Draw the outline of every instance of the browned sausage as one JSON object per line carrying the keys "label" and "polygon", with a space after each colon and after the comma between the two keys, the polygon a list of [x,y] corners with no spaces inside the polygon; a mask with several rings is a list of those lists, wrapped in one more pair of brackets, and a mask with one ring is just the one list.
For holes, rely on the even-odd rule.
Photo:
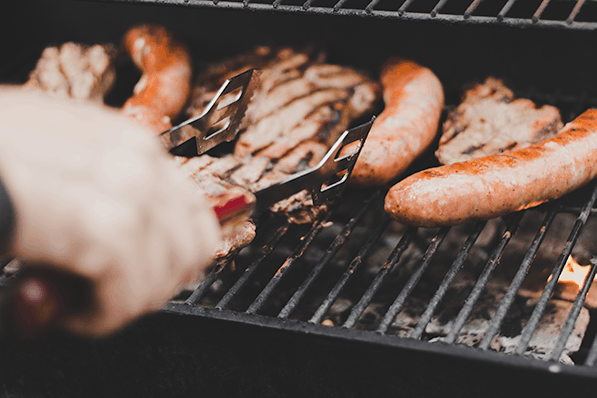
{"label": "browned sausage", "polygon": [[191,59],[187,48],[181,43],[175,40],[170,32],[163,27],[154,25],[140,25],[129,29],[124,36],[124,47],[136,65],[141,69],[143,73],[134,90],[134,94],[125,104],[122,110],[123,114],[129,116],[158,133],[162,132],[171,127],[171,119],[175,117],[181,112],[187,101],[190,94],[192,72]]}
{"label": "browned sausage", "polygon": [[597,109],[589,109],[567,125],[554,137],[522,149],[430,169],[413,174],[391,188],[385,199],[385,209],[393,218],[402,223],[427,227],[454,225],[472,221],[494,218],[513,212],[538,205],[544,202],[558,198],[586,184],[597,176]]}
{"label": "browned sausage", "polygon": [[351,186],[367,188],[385,185],[401,174],[433,141],[436,135],[439,121],[444,103],[444,95],[441,83],[432,71],[412,61],[392,57],[382,66],[381,77],[385,107],[374,123],[350,178]]}

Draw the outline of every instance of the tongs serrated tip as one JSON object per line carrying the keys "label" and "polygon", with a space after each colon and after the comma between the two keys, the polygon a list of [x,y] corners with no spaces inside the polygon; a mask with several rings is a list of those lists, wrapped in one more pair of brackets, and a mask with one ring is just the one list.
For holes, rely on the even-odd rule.
{"label": "tongs serrated tip", "polygon": [[[330,202],[339,197],[344,190],[374,121],[374,116],[370,121],[346,131],[338,138],[319,163],[314,167],[294,174],[282,181],[255,192],[256,200],[253,210],[253,215],[256,216],[281,200],[289,197],[305,189],[309,190],[315,207]],[[343,148],[354,142],[359,142],[350,153],[339,156]]]}
{"label": "tongs serrated tip", "polygon": [[261,70],[257,69],[250,69],[225,81],[201,115],[189,119],[160,134],[160,139],[167,150],[174,152],[188,142],[194,139],[197,145],[189,156],[200,155],[222,143],[232,141],[238,133],[247,110],[259,81]]}

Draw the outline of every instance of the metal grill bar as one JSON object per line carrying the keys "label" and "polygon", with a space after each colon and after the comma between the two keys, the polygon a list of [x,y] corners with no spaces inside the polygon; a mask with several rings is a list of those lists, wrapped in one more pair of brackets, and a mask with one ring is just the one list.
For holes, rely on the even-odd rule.
{"label": "metal grill bar", "polygon": [[214,268],[207,276],[201,285],[189,296],[184,304],[193,305],[197,304],[207,291],[212,285],[222,272],[225,269],[230,265],[233,259],[232,258],[227,261]]}
{"label": "metal grill bar", "polygon": [[313,0],[308,0],[302,5],[304,6],[302,6],[304,10],[306,10],[310,7],[313,2]]}
{"label": "metal grill bar", "polygon": [[337,298],[350,277],[356,270],[359,266],[383,233],[387,227],[390,221],[390,216],[385,215],[376,229],[367,241],[361,248],[357,255],[351,262],[349,266],[321,304],[312,317],[308,322],[313,323],[319,323]]}
{"label": "metal grill bar", "polygon": [[590,288],[595,277],[596,266],[595,257],[591,261],[590,269],[589,273],[585,279],[583,286],[581,290],[574,301],[573,306],[560,333],[560,335],[552,352],[550,360],[558,361],[564,351],[566,342],[567,342],[575,326],[576,321],[584,304],[589,288]]}
{"label": "metal grill bar", "polygon": [[339,0],[333,7],[334,12],[336,12],[341,9],[346,2],[348,0]]}
{"label": "metal grill bar", "polygon": [[278,284],[286,274],[293,266],[298,258],[300,258],[329,220],[332,214],[331,211],[323,221],[320,220],[316,221],[310,230],[305,236],[301,242],[281,266],[265,287],[247,310],[246,313],[251,314],[257,313]]}
{"label": "metal grill bar", "polygon": [[423,314],[420,316],[419,321],[409,337],[416,339],[420,339],[425,330],[426,326],[430,322],[436,308],[442,300],[447,291],[449,286],[456,275],[461,268],[469,252],[486,225],[485,221],[476,223],[473,230],[467,239],[465,243],[452,264]]}
{"label": "metal grill bar", "polygon": [[445,342],[452,345],[456,340],[461,330],[479,298],[491,276],[495,268],[499,263],[502,255],[507,245],[515,233],[525,212],[519,212],[514,214],[503,235],[498,246],[494,250],[489,260],[478,279],[455,320],[451,329],[446,337]]}
{"label": "metal grill bar", "polygon": [[[284,5],[282,0],[275,0],[268,4],[262,1],[253,3],[249,0],[228,1],[198,0],[160,0],[159,2],[165,4],[174,4],[198,7],[214,7],[226,9],[240,9],[256,11],[270,11],[331,15],[385,18],[390,18],[412,21],[433,21],[456,24],[469,23],[486,25],[491,24],[497,24],[516,27],[534,27],[583,30],[597,30],[597,20],[578,22],[573,20],[569,22],[562,20],[544,20],[538,19],[534,22],[532,18],[506,18],[506,15],[516,0],[510,0],[506,3],[497,16],[473,16],[472,11],[461,15],[451,14],[441,14],[433,15],[423,12],[408,12],[407,10],[415,0],[406,0],[397,11],[373,9],[380,0],[374,0],[365,6],[358,4],[350,7],[347,0],[339,0],[334,6],[318,6],[314,0],[300,5]],[[114,1],[144,3],[155,3],[157,0],[103,0],[107,1]],[[475,0],[473,8],[477,8],[479,1]]]}
{"label": "metal grill bar", "polygon": [[512,7],[514,4],[516,0],[508,0],[508,1],[500,11],[496,17],[498,21],[502,21],[508,12]]}
{"label": "metal grill bar", "polygon": [[365,11],[368,13],[371,13],[376,5],[378,4],[379,0],[371,0],[369,4],[365,7]]}
{"label": "metal grill bar", "polygon": [[281,239],[287,232],[290,226],[290,222],[286,221],[276,232],[267,244],[263,248],[258,258],[248,267],[237,281],[227,292],[221,300],[216,304],[215,309],[225,309],[229,303],[244,287],[249,279],[262,263],[265,258],[272,252]]}
{"label": "metal grill bar", "polygon": [[406,11],[410,5],[415,1],[413,0],[406,0],[398,10],[399,15],[401,15],[406,12]]}
{"label": "metal grill bar", "polygon": [[542,14],[547,7],[551,0],[543,0],[542,2],[533,15],[532,18],[531,17],[533,23],[537,23],[539,20]]}
{"label": "metal grill bar", "polygon": [[474,0],[465,11],[463,15],[464,18],[466,19],[470,18],[473,13],[479,5],[483,0]]}
{"label": "metal grill bar", "polygon": [[436,17],[448,0],[440,0],[433,9],[430,13],[430,14],[432,17]]}
{"label": "metal grill bar", "polygon": [[325,266],[327,265],[344,244],[359,220],[366,212],[379,194],[379,191],[375,191],[367,200],[364,205],[359,208],[356,213],[345,226],[338,236],[328,248],[325,254],[319,262],[312,270],[303,283],[293,295],[282,309],[278,315],[278,318],[283,319],[287,319],[304,296],[309,288]]}
{"label": "metal grill bar", "polygon": [[540,246],[542,243],[546,234],[561,206],[557,203],[552,205],[550,211],[547,213],[541,226],[525,255],[518,270],[511,283],[487,329],[478,347],[479,349],[484,350],[488,349],[494,337],[498,332],[505,317],[515,298],[516,294],[521,286],[530,267],[535,258]]}
{"label": "metal grill bar", "polygon": [[376,331],[379,333],[385,333],[395,318],[402,308],[406,300],[416,285],[429,264],[434,255],[446,236],[450,229],[450,227],[442,227],[434,238],[423,256],[421,264],[410,277],[398,296],[392,304],[385,315]]}
{"label": "metal grill bar", "polygon": [[594,185],[591,196],[583,208],[575,223],[564,248],[557,261],[551,275],[551,278],[546,285],[535,307],[527,324],[522,332],[520,341],[515,352],[518,355],[522,355],[526,350],[534,332],[543,314],[566,262],[575,244],[578,237],[590,214],[590,211],[597,198],[597,185]]}
{"label": "metal grill bar", "polygon": [[373,297],[380,287],[387,275],[400,260],[401,256],[408,246],[417,229],[412,227],[407,230],[393,250],[389,257],[379,270],[376,276],[359,301],[353,308],[346,321],[342,326],[344,328],[352,328],[358,320],[366,308],[370,303]]}
{"label": "metal grill bar", "polygon": [[584,4],[586,0],[578,0],[570,14],[566,20],[566,23],[570,25],[571,24],[572,24],[575,18]]}

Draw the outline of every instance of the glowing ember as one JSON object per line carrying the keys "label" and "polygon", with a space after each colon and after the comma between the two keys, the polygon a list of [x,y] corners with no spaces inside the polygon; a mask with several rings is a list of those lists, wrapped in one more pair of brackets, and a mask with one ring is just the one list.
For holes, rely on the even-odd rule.
{"label": "glowing ember", "polygon": [[[591,266],[582,266],[570,255],[566,263],[558,280],[558,283],[573,283],[578,289],[582,288],[587,275],[590,271]],[[551,276],[547,279],[550,280]]]}

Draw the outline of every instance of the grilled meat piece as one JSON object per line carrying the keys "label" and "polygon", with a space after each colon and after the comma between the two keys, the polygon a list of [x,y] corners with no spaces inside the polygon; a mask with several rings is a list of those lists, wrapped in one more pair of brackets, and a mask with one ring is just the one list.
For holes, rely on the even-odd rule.
{"label": "grilled meat piece", "polygon": [[[241,164],[233,157],[215,158],[207,155],[189,159],[175,156],[174,161],[180,165],[180,170],[195,182],[204,193],[208,202],[214,207],[221,204],[222,200],[226,201],[236,196],[253,196],[248,190],[228,182],[225,176],[233,174],[232,170],[240,168]],[[254,239],[256,226],[250,218],[242,216],[222,227],[223,237],[215,252],[215,262],[221,263],[226,261],[247,245]]]}
{"label": "grilled meat piece", "polygon": [[[310,48],[302,51],[297,51],[288,48],[276,49],[262,45],[250,52],[233,57],[218,64],[211,65],[199,73],[199,77],[193,91],[188,112],[191,116],[197,116],[202,113],[224,81],[245,71],[252,68],[262,69],[259,91],[269,92],[280,83],[296,77],[310,64],[323,62],[324,53],[317,52]],[[247,113],[246,119],[251,119],[251,112],[259,112],[260,107],[253,106]]]}
{"label": "grilled meat piece", "polygon": [[523,148],[531,144],[554,136],[563,126],[559,110],[553,106],[545,105],[539,108],[530,100],[521,98],[515,99],[512,91],[504,85],[502,81],[494,78],[487,78],[483,84],[476,85],[464,93],[462,102],[455,110],[451,111],[443,125],[443,134],[440,139],[438,149],[435,154],[441,163],[450,164],[484,156],[488,156],[510,150]]}
{"label": "grilled meat piece", "polygon": [[116,49],[111,45],[100,45],[88,46],[72,42],[67,42],[58,47],[53,46],[45,48],[35,68],[30,74],[29,78],[24,87],[32,89],[38,89],[60,98],[72,98],[76,100],[83,100],[102,101],[113,85],[115,78],[115,70],[114,63],[116,55]]}
{"label": "grilled meat piece", "polygon": [[[262,70],[259,86],[256,90],[243,121],[243,125],[232,154],[220,159],[210,167],[219,169],[218,174],[226,179],[226,183],[240,185],[254,192],[283,180],[294,173],[316,165],[333,143],[352,122],[372,111],[381,97],[381,87],[367,76],[351,68],[324,63],[324,53],[310,48],[299,50],[287,48],[258,47],[251,52],[213,66],[202,72],[193,93],[189,115],[199,116],[212,99],[220,85],[227,79],[250,68],[258,68]],[[309,223],[326,208],[315,209],[309,193],[303,192],[273,206],[271,210],[286,214],[293,223]],[[229,162],[236,164],[230,168]]]}
{"label": "grilled meat piece", "polygon": [[[249,187],[254,192],[272,185],[289,177],[295,173],[310,168],[315,167],[320,159],[324,156],[327,151],[327,147],[320,143],[313,141],[305,141],[289,152],[262,175],[260,179]],[[273,213],[285,215],[290,222],[297,224],[307,224],[312,222],[321,215],[327,213],[328,209],[327,205],[314,206],[311,194],[306,189],[293,195],[274,204],[269,210]]]}
{"label": "grilled meat piece", "polygon": [[[314,64],[305,69],[303,74],[271,88],[271,91],[259,90],[250,106],[246,131],[239,137],[234,153],[241,156],[260,154],[265,150],[269,157],[280,158],[302,141],[314,140],[330,146],[353,120],[372,110],[372,106],[379,97],[380,91],[378,84],[371,81],[364,75],[352,69],[336,65],[322,64]],[[272,109],[268,115],[262,109]],[[295,88],[299,85],[303,86],[299,91]],[[267,151],[271,145],[276,149]]]}
{"label": "grilled meat piece", "polygon": [[[181,171],[190,177],[205,194],[207,201],[214,206],[233,197],[247,196],[254,192],[283,180],[297,171],[314,166],[313,160],[316,154],[320,156],[327,150],[322,144],[310,143],[305,143],[296,148],[291,155],[275,165],[266,157],[239,157],[232,154],[221,157],[215,157],[204,155],[190,159],[178,157],[174,159],[180,166]],[[256,227],[253,221],[248,218],[240,219],[231,227],[223,229],[224,238],[216,251],[216,262],[226,261],[254,239]],[[322,212],[327,210],[327,206],[314,207],[308,191],[302,191],[273,206],[272,211],[285,213],[291,222],[300,223],[310,222]]]}

